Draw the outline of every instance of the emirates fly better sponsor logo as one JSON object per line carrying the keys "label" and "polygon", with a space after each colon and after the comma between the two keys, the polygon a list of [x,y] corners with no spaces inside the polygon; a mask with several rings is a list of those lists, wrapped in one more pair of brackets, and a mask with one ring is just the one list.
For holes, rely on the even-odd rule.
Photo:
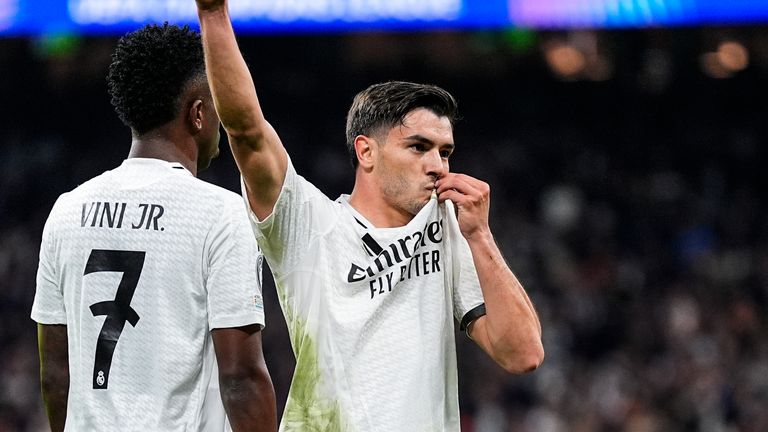
{"label": "emirates fly better sponsor logo", "polygon": [[347,278],[348,283],[359,283],[367,280],[372,300],[377,295],[385,294],[391,292],[397,283],[409,279],[442,271],[441,266],[440,248],[430,247],[442,243],[443,239],[443,220],[430,222],[423,231],[418,231],[400,238],[383,248],[368,234],[361,238],[370,255],[374,257],[369,264],[362,266],[355,263],[351,263]]}

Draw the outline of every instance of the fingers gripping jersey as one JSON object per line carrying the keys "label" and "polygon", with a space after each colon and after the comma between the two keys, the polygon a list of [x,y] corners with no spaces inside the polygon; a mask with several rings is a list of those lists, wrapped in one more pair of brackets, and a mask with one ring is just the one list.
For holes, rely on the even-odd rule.
{"label": "fingers gripping jersey", "polygon": [[452,205],[439,205],[435,197],[405,227],[377,229],[350,206],[345,195],[334,202],[297,174],[290,162],[283,187],[272,214],[260,223],[251,212],[253,228],[274,276],[281,304],[285,314],[297,363],[281,426],[282,431],[459,431],[458,392],[453,318],[460,319],[484,303],[468,244],[460,234]]}
{"label": "fingers gripping jersey", "polygon": [[210,329],[264,324],[260,274],[260,254],[249,228],[240,196],[195,178],[180,165],[152,159],[127,159],[120,167],[105,173],[62,195],[53,207],[44,230],[32,318],[42,324],[67,324],[69,352],[70,382],[66,431],[221,431],[225,425],[222,417],[212,418],[208,413],[223,413],[219,394],[209,389],[214,363]]}

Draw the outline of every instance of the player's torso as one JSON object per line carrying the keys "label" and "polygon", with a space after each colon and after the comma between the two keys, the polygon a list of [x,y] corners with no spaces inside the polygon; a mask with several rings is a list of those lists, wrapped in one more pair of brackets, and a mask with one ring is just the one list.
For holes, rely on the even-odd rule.
{"label": "player's torso", "polygon": [[217,215],[215,203],[194,179],[173,175],[152,179],[153,171],[148,169],[140,181],[122,178],[118,169],[92,181],[70,193],[57,211],[55,224],[56,256],[66,306],[69,338],[71,381],[70,394],[72,430],[185,430],[185,425],[193,422],[207,383],[203,362],[211,360],[206,314],[206,295],[203,276],[205,271],[205,235]]}
{"label": "player's torso", "polygon": [[[451,258],[447,248],[440,211],[436,208],[402,228],[376,229],[367,222],[357,219],[344,208],[339,209],[339,222],[332,231],[308,245],[308,261],[282,285],[302,287],[296,290],[286,290],[284,305],[295,309],[292,332],[297,353],[297,373],[319,364],[318,381],[309,379],[298,383],[306,387],[298,389],[295,379],[284,418],[282,430],[300,430],[310,421],[325,429],[334,429],[334,420],[341,430],[410,430],[423,431],[452,430],[452,412],[458,413],[458,407],[445,398],[455,393],[455,350],[453,340],[451,289]],[[315,414],[291,408],[307,405],[314,406]]]}

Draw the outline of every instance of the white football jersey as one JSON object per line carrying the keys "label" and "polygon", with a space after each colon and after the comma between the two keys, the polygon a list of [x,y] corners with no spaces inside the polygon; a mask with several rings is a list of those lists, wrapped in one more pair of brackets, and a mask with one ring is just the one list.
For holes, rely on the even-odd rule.
{"label": "white football jersey", "polygon": [[224,427],[222,403],[215,384],[210,386],[215,363],[210,330],[217,328],[227,328],[264,323],[260,273],[262,258],[250,230],[242,199],[236,194],[196,178],[179,164],[153,159],[131,158],[117,168],[103,174],[60,196],[49,215],[43,234],[32,319],[43,324],[63,324],[67,326],[70,381],[66,423],[66,431],[221,431]]}
{"label": "white football jersey", "polygon": [[376,228],[349,205],[347,195],[333,202],[296,172],[290,161],[281,192],[272,214],[260,222],[250,211],[252,224],[258,241],[272,271],[288,327],[297,364],[280,427],[281,431],[460,431],[459,417],[454,318],[466,322],[484,313],[483,297],[468,245],[460,233],[452,204],[440,205],[434,196],[406,227]]}

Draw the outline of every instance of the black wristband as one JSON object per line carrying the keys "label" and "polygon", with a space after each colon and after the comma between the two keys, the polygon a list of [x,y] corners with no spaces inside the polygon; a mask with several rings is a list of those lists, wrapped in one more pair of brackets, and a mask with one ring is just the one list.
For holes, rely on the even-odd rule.
{"label": "black wristband", "polygon": [[466,331],[468,327],[473,321],[482,316],[486,314],[486,308],[484,303],[477,306],[466,313],[462,319],[460,325],[460,331]]}

